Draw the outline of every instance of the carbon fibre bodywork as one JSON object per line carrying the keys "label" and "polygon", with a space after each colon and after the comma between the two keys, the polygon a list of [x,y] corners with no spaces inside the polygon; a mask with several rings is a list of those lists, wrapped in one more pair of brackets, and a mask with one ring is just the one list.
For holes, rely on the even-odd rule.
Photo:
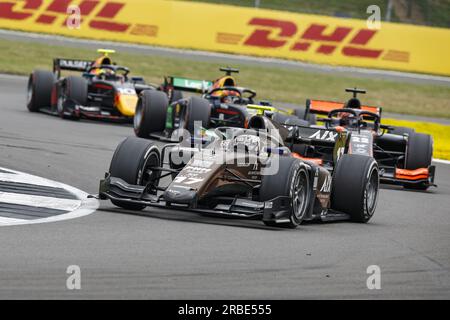
{"label": "carbon fibre bodywork", "polygon": [[[307,112],[327,117],[316,119],[325,124],[321,126],[314,126],[318,130],[328,130],[333,127],[343,128],[347,131],[352,133],[352,137],[346,147],[348,153],[357,154],[370,154],[378,162],[380,169],[380,181],[386,184],[405,185],[414,188],[414,186],[422,186],[421,189],[425,189],[431,186],[436,186],[434,182],[435,178],[435,166],[431,165],[432,143],[432,138],[430,137],[431,142],[430,146],[431,150],[425,150],[430,153],[429,163],[423,167],[417,168],[407,168],[406,164],[409,157],[415,157],[408,148],[409,142],[414,134],[414,130],[410,129],[412,133],[396,133],[394,127],[386,126],[381,124],[382,109],[379,107],[361,105],[355,94],[347,103],[330,101],[314,100],[306,100],[306,106]],[[335,115],[345,113],[345,111],[350,111],[355,112],[360,119],[355,122],[349,122],[340,118],[337,119],[333,118]],[[305,149],[305,156],[316,156],[324,151],[318,148]],[[351,89],[346,89],[347,92],[365,93],[365,90]],[[346,106],[356,102],[356,108],[346,108]]]}
{"label": "carbon fibre bodywork", "polygon": [[[226,128],[230,132],[227,136],[216,139],[201,148],[176,144],[166,144],[161,151],[161,164],[156,168],[151,169],[161,171],[161,177],[158,181],[141,186],[130,184],[108,173],[100,183],[99,198],[131,203],[141,205],[194,211],[211,214],[242,218],[261,219],[266,222],[280,223],[288,221],[292,206],[291,197],[281,196],[261,202],[259,194],[263,177],[272,170],[277,174],[276,160],[283,157],[294,157],[293,153],[285,146],[281,137],[266,136],[262,131],[250,129]],[[303,220],[320,219],[324,221],[350,219],[348,214],[331,210],[331,192],[332,172],[312,161],[298,159],[300,166],[307,172],[308,188],[307,213]],[[173,153],[187,155],[187,163],[182,163],[179,169],[174,169],[171,162],[169,154]],[[163,178],[172,176],[168,185],[163,186]],[[247,146],[255,146],[250,151]]]}

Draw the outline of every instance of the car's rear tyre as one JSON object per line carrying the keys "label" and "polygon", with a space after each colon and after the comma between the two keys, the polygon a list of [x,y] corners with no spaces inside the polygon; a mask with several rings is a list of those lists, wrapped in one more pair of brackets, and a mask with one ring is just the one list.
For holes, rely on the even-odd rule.
{"label": "car's rear tyre", "polygon": [[[161,171],[153,171],[148,168],[161,166],[161,155],[157,146],[152,142],[148,140],[135,137],[128,137],[118,145],[112,158],[109,171],[112,177],[119,178],[130,184],[146,186],[150,181],[156,184],[159,182]],[[143,210],[146,206],[144,205],[129,203],[122,201],[112,200],[112,203],[117,206],[127,209],[134,210]]]}
{"label": "car's rear tyre", "polygon": [[27,107],[30,112],[37,112],[40,108],[47,107],[51,107],[51,100],[52,88],[55,81],[55,77],[53,73],[49,71],[39,70],[35,70],[29,77],[27,89]]}
{"label": "car's rear tyre", "polygon": [[185,129],[189,131],[191,134],[195,132],[194,131],[195,122],[199,122],[202,128],[207,128],[209,127],[211,112],[211,106],[208,100],[198,97],[193,96],[188,99],[186,109],[187,114],[186,119]]}
{"label": "car's rear tyre", "polygon": [[[408,136],[407,150],[405,162],[405,169],[414,170],[420,168],[428,168],[431,164],[432,160],[433,148],[433,140],[431,136],[427,134],[413,133]],[[404,186],[407,189],[421,190],[425,190],[430,186],[425,183],[405,183]]]}
{"label": "car's rear tyre", "polygon": [[404,127],[400,127],[395,126],[392,130],[389,130],[390,135],[391,134],[402,135],[407,134],[409,135],[415,132],[416,131],[412,128]]}
{"label": "car's rear tyre", "polygon": [[81,77],[75,76],[68,76],[65,81],[65,89],[66,99],[71,100],[75,103],[83,106],[87,106],[88,92],[88,83],[86,79]]}
{"label": "car's rear tyre", "polygon": [[420,168],[427,168],[430,164],[431,166],[433,147],[433,141],[431,136],[427,134],[413,133],[408,138],[406,159],[405,160],[405,169],[414,170]]}
{"label": "car's rear tyre", "polygon": [[269,161],[279,160],[279,166],[278,173],[273,175],[263,175],[261,185],[259,192],[260,201],[267,201],[280,196],[289,196],[291,199],[293,209],[289,217],[289,222],[276,223],[275,221],[263,221],[266,225],[270,226],[288,228],[296,228],[302,222],[308,211],[310,194],[309,175],[306,168],[302,165],[302,161],[298,159],[290,157],[278,157]]}
{"label": "car's rear tyre", "polygon": [[361,155],[343,154],[339,160],[334,171],[333,176],[331,202],[331,208],[338,211],[349,214],[352,221],[359,222],[368,222],[375,212],[378,197],[379,185],[379,170],[376,161],[370,157]]}
{"label": "car's rear tyre", "polygon": [[151,133],[160,132],[165,129],[167,110],[169,103],[167,95],[163,92],[154,90],[144,90],[140,95],[137,105],[133,123],[134,123],[134,131],[137,137],[148,138]]}
{"label": "car's rear tyre", "polygon": [[[70,76],[65,79],[63,86],[63,93],[58,95],[57,106],[58,115],[62,118],[76,120],[80,119],[79,115],[75,111],[76,105],[86,106],[88,103],[88,84],[87,80],[81,77],[75,76]],[[67,110],[71,110],[70,115],[68,115],[64,112]]]}
{"label": "car's rear tyre", "polygon": [[[309,112],[307,114],[306,108],[300,107],[294,110],[294,114],[299,118],[303,120],[307,120],[310,125],[315,125],[317,124],[317,120],[316,115]],[[306,118],[305,116],[306,113]]]}

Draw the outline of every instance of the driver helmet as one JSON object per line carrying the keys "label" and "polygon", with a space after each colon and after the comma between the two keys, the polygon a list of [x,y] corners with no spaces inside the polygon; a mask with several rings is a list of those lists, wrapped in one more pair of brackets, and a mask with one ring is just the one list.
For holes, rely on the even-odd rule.
{"label": "driver helmet", "polygon": [[106,70],[113,72],[112,70],[108,69],[103,69],[99,67],[102,65],[113,65],[113,63],[109,56],[102,55],[102,56],[95,60],[95,61],[92,65],[93,69],[92,67],[91,73],[96,75],[107,74],[105,75],[109,75],[112,73],[108,73]]}
{"label": "driver helmet", "polygon": [[[240,95],[238,92],[230,90],[219,90],[217,91],[212,93],[211,95],[216,97],[220,97],[221,101],[221,102],[228,103],[226,102],[231,102],[232,97],[240,97]],[[223,87],[236,87],[236,82],[234,78],[230,76],[225,76],[216,80],[215,80],[212,86],[212,89]]]}
{"label": "driver helmet", "polygon": [[342,126],[350,126],[355,123],[356,118],[357,119],[353,114],[346,112],[340,112],[339,114],[338,112],[339,121],[339,125]]}
{"label": "driver helmet", "polygon": [[97,74],[98,76],[102,76],[109,77],[116,75],[115,74],[114,70],[106,68],[99,68],[99,70]]}

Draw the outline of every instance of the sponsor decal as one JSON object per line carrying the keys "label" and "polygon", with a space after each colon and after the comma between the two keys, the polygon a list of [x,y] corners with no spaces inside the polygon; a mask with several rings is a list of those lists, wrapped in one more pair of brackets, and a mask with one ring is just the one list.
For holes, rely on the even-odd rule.
{"label": "sponsor decal", "polygon": [[329,141],[335,141],[338,135],[338,133],[336,132],[325,130],[319,130],[317,131],[308,138],[313,139]]}
{"label": "sponsor decal", "polygon": [[331,175],[327,175],[323,184],[320,190],[320,192],[327,193],[331,192],[331,186],[332,180]]}
{"label": "sponsor decal", "polygon": [[248,20],[248,25],[255,28],[248,37],[241,35],[218,32],[216,41],[222,43],[272,49],[276,49],[285,48],[293,52],[314,52],[320,55],[341,55],[353,58],[361,58],[390,60],[398,62],[409,62],[409,52],[370,47],[369,43],[378,33],[379,29],[362,28],[351,26],[346,26],[344,21],[341,25],[334,25],[316,22],[304,26],[290,20],[274,19],[259,17],[255,17]]}
{"label": "sponsor decal", "polygon": [[[193,49],[290,59],[335,65],[346,65],[448,75],[450,74],[450,66],[442,63],[450,54],[449,29],[382,22],[382,28],[378,28],[378,13],[371,9],[372,15],[368,20],[342,19],[338,18],[260,9],[245,8],[189,2],[158,0],[146,1],[132,0],[0,0],[0,28],[57,34],[84,38],[130,42]],[[202,83],[186,83],[192,89],[202,87]],[[211,20],[210,10],[214,10],[214,19]]]}
{"label": "sponsor decal", "polygon": [[158,31],[158,27],[154,25],[138,24],[122,21],[116,21],[116,18],[128,3],[124,1],[87,0],[79,1],[57,0],[50,1],[38,0],[26,0],[22,1],[0,1],[0,19],[5,19],[19,21],[31,21],[39,25],[47,25],[63,27],[68,27],[68,19],[72,18],[68,14],[75,5],[79,8],[80,22],[76,29],[81,29],[86,26],[90,29],[110,32],[127,33],[134,35],[140,35],[152,37],[157,36]]}
{"label": "sponsor decal", "polygon": [[318,180],[319,174],[319,170],[317,167],[315,170],[313,184],[313,190],[317,190]]}
{"label": "sponsor decal", "polygon": [[371,140],[368,136],[360,134],[354,133],[353,132],[351,137],[350,144],[350,149],[352,154],[356,154],[371,155],[372,153],[371,144]]}
{"label": "sponsor decal", "polygon": [[91,66],[92,62],[80,60],[73,60],[63,59],[59,59],[59,67],[64,68],[71,68],[82,69],[86,69]]}

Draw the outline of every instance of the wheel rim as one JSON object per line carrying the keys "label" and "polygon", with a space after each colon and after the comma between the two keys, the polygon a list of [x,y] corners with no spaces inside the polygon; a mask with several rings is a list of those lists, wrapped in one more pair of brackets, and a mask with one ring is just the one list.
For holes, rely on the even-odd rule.
{"label": "wheel rim", "polygon": [[291,190],[291,195],[293,211],[294,215],[297,220],[301,220],[305,215],[308,197],[307,177],[304,171],[300,170],[293,180],[293,184]]}
{"label": "wheel rim", "polygon": [[159,171],[152,170],[152,168],[160,166],[160,158],[158,153],[150,151],[148,156],[144,164],[142,174],[138,182],[139,185],[143,185],[144,186],[148,184],[148,183],[152,181],[156,181],[158,179]]}
{"label": "wheel rim", "polygon": [[373,169],[371,173],[370,177],[366,186],[366,200],[367,212],[369,216],[372,216],[375,210],[376,204],[377,204],[378,190],[379,183],[377,174],[375,174],[377,169]]}
{"label": "wheel rim", "polygon": [[135,130],[139,130],[141,124],[142,118],[142,105],[141,103],[137,103],[139,104],[137,105],[133,121]]}

